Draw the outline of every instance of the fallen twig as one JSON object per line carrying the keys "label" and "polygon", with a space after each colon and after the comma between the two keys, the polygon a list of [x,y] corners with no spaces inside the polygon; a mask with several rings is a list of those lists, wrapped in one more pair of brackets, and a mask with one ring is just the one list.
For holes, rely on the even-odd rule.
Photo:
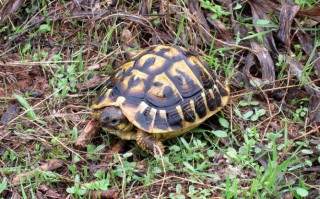
{"label": "fallen twig", "polygon": [[32,178],[35,176],[36,172],[49,171],[54,170],[62,166],[63,164],[63,162],[61,160],[57,159],[53,159],[48,162],[31,171],[19,174],[14,177],[12,181],[13,184],[18,184],[26,179],[27,177]]}
{"label": "fallen twig", "polygon": [[96,120],[91,120],[87,125],[78,138],[75,144],[76,147],[81,149],[85,148],[89,141],[90,142],[92,140],[97,133],[99,129],[99,122]]}

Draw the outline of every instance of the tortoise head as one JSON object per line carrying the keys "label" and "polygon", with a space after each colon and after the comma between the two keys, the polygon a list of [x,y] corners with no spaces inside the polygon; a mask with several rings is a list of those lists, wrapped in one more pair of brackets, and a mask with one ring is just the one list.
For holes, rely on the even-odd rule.
{"label": "tortoise head", "polygon": [[96,119],[98,119],[102,128],[103,129],[107,131],[117,131],[126,132],[131,130],[133,126],[133,125],[126,117],[123,113],[120,107],[114,106],[106,106],[108,107],[104,107],[101,111],[100,109],[99,114],[96,114]]}

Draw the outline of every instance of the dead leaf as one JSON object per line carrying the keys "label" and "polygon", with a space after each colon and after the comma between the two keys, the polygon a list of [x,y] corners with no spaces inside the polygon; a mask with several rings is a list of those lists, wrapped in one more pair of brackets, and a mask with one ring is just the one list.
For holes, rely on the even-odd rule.
{"label": "dead leaf", "polygon": [[250,86],[250,80],[254,79],[253,78],[251,74],[250,73],[250,68],[255,64],[254,59],[254,55],[252,53],[248,53],[248,54],[245,59],[245,65],[243,69],[243,78],[245,85],[246,88],[249,88]]}
{"label": "dead leaf", "polygon": [[93,199],[117,199],[119,195],[119,190],[114,188],[111,189],[98,192],[94,192],[93,197]]}
{"label": "dead leaf", "polygon": [[320,17],[319,15],[320,11],[320,7],[318,6],[316,7],[315,7],[308,9],[304,10],[300,10],[298,11],[298,15],[305,16],[307,16],[314,20],[317,20],[315,21],[320,22]]}
{"label": "dead leaf", "polygon": [[0,125],[3,125],[9,122],[13,119],[18,116],[19,111],[20,107],[19,104],[15,103],[15,104],[10,105],[7,110],[2,116],[0,120]]}
{"label": "dead leaf", "polygon": [[[310,123],[314,123],[312,122],[319,123],[320,121],[320,92],[319,87],[318,87],[313,83],[304,84],[304,87],[308,94],[312,96],[311,97],[309,104]],[[302,76],[303,68],[302,64],[297,61],[295,57],[293,58],[292,58],[289,56],[287,56],[286,59],[288,70],[301,81],[302,80]],[[307,82],[311,82],[310,78]]]}
{"label": "dead leaf", "polygon": [[95,88],[99,86],[103,81],[103,79],[98,76],[94,76],[89,79],[89,80],[82,83],[78,83],[76,86],[78,90],[83,91],[90,90]]}
{"label": "dead leaf", "polygon": [[292,22],[296,14],[300,8],[300,6],[296,5],[289,4],[289,2],[287,1],[281,1],[283,2],[280,13],[279,17],[280,25],[277,34],[277,38],[284,43],[287,49],[290,49],[291,38],[290,37],[290,30]]}
{"label": "dead leaf", "polygon": [[189,8],[191,16],[189,17],[196,21],[195,25],[199,27],[195,29],[198,29],[203,39],[206,43],[207,45],[211,45],[212,43],[212,36],[211,36],[209,31],[210,29],[205,17],[201,9],[198,1],[194,1],[190,0],[192,1],[187,1],[187,4]]}
{"label": "dead leaf", "polygon": [[[268,16],[264,9],[259,9],[259,8],[253,1],[251,4],[249,0],[249,4],[251,5],[251,9],[253,17],[253,23],[256,24],[257,24],[258,20],[262,20],[260,19],[266,20],[270,22],[271,21]],[[275,44],[275,43],[272,32],[268,32],[270,33],[263,34],[262,37],[266,46],[267,46],[269,50],[270,50],[274,53],[277,54],[279,53]],[[255,28],[257,32],[261,32],[266,31],[271,29],[271,28],[256,26],[255,27]]]}
{"label": "dead leaf", "polygon": [[0,12],[0,22],[1,24],[5,22],[10,16],[12,14],[17,11],[24,2],[26,0],[8,0],[3,7]]}
{"label": "dead leaf", "polygon": [[224,41],[234,42],[233,36],[230,31],[230,30],[227,29],[226,25],[219,20],[217,19],[213,19],[209,16],[207,14],[207,18],[206,18],[210,24],[212,24],[216,29],[218,33],[219,38],[220,38]]}
{"label": "dead leaf", "polygon": [[250,40],[250,42],[251,46],[255,53],[260,63],[261,67],[262,79],[263,81],[267,80],[268,81],[267,84],[270,85],[272,86],[270,87],[274,87],[275,83],[275,72],[274,67],[275,65],[267,49],[254,40]]}
{"label": "dead leaf", "polygon": [[[314,50],[314,41],[305,31],[301,30],[300,30],[298,31],[297,32],[297,36],[301,45],[303,50],[304,50],[307,55],[311,55],[313,50]],[[314,67],[316,75],[320,78],[320,61],[319,56],[316,51],[312,59],[314,62]]]}
{"label": "dead leaf", "polygon": [[317,124],[320,124],[320,97],[316,96],[311,95],[313,96],[310,97],[309,106],[309,112],[310,122],[313,122]]}

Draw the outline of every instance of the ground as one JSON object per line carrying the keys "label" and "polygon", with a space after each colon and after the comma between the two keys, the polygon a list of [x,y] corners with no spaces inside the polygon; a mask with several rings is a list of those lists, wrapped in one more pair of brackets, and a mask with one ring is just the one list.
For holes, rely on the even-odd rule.
{"label": "ground", "polygon": [[[307,0],[283,1],[263,1],[259,0],[241,1],[113,1],[7,1],[0,2],[0,137],[0,198],[184,198],[320,198],[320,141],[319,137],[320,109],[320,80],[319,3]],[[78,141],[87,130],[91,120],[90,107],[99,91],[114,69],[120,66],[138,49],[158,44],[180,45],[202,56],[223,82],[231,87],[231,95],[228,105],[197,128],[182,136],[164,142],[165,154],[154,156],[146,154],[132,141],[122,141],[116,137],[97,129],[98,133],[81,145]]]}

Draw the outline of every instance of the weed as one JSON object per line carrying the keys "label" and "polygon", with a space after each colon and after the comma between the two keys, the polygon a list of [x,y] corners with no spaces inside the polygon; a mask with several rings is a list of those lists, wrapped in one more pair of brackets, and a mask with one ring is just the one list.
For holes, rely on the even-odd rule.
{"label": "weed", "polygon": [[7,185],[8,187],[7,180],[6,178],[3,178],[2,182],[0,184],[0,194],[6,189],[8,188]]}

